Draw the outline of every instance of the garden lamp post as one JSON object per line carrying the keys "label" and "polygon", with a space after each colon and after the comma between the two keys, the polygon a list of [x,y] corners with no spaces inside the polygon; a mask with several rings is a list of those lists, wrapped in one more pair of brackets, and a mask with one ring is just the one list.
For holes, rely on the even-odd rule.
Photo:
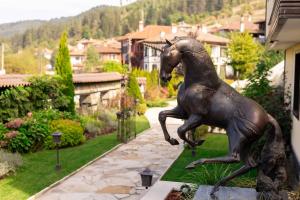
{"label": "garden lamp post", "polygon": [[147,168],[140,173],[142,182],[142,186],[146,187],[146,189],[152,185],[152,181],[153,173],[149,168]]}
{"label": "garden lamp post", "polygon": [[54,132],[52,135],[53,139],[54,144],[55,142],[57,153],[57,160],[55,169],[57,170],[57,171],[61,169],[61,166],[59,160],[59,145],[61,141],[61,137],[62,133],[58,132]]}

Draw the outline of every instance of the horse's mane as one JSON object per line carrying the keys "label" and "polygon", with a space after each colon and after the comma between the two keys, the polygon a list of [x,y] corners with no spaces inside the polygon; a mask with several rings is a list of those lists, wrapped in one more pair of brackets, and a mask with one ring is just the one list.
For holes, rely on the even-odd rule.
{"label": "horse's mane", "polygon": [[182,36],[178,37],[175,37],[172,41],[174,46],[175,44],[175,47],[177,43],[184,40],[189,40],[192,42],[186,43],[185,44],[185,45],[181,47],[183,49],[181,49],[183,53],[196,53],[200,54],[205,53],[207,54],[207,52],[202,43],[197,40],[193,37],[187,36]]}

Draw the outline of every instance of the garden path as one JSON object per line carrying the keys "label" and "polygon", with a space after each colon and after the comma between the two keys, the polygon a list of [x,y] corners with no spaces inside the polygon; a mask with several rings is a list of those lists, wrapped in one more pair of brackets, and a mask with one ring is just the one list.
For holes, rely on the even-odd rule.
{"label": "garden path", "polygon": [[[168,168],[183,150],[182,145],[176,146],[172,146],[165,141],[158,120],[157,120],[159,111],[163,110],[168,108],[149,108],[146,115],[150,122],[151,128],[138,135],[137,138],[121,146],[115,150],[102,157],[93,163],[54,187],[39,196],[37,199],[42,200],[120,200],[136,200],[141,198],[147,191],[144,187],[141,187],[141,179],[139,174],[146,166],[154,171],[154,181],[156,181]],[[177,138],[176,130],[182,121],[174,119],[168,119],[168,128],[171,134]],[[171,101],[169,107],[174,107],[175,102]]]}

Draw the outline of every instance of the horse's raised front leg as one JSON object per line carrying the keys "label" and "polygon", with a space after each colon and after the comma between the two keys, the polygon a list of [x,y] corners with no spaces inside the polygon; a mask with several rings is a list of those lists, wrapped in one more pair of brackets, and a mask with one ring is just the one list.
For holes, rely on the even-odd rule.
{"label": "horse's raised front leg", "polygon": [[202,117],[198,115],[194,114],[192,114],[185,122],[183,125],[178,128],[178,134],[181,139],[188,143],[191,147],[195,147],[196,146],[195,142],[192,141],[188,139],[187,140],[186,132],[192,130],[196,128],[202,124]]}
{"label": "horse's raised front leg", "polygon": [[169,117],[180,119],[184,119],[186,118],[186,114],[184,112],[181,108],[177,106],[177,107],[173,108],[175,109],[162,111],[159,114],[159,121],[161,125],[164,135],[166,141],[167,141],[172,145],[177,145],[180,143],[175,139],[170,137],[170,136],[167,129],[166,124],[166,118]]}

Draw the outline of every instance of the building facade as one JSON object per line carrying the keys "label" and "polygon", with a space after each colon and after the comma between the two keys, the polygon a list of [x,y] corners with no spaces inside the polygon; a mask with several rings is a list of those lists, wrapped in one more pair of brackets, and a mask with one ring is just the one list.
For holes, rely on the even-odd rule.
{"label": "building facade", "polygon": [[[299,107],[300,109],[300,25],[300,1],[276,0],[267,0],[266,15],[266,32],[267,44],[270,49],[279,50],[285,50],[285,62],[284,66],[285,78],[284,83],[285,91],[291,93],[291,113],[292,121],[291,140],[294,151],[299,163],[300,159],[300,117],[299,119],[300,112]],[[286,98],[287,102],[290,98]]]}

